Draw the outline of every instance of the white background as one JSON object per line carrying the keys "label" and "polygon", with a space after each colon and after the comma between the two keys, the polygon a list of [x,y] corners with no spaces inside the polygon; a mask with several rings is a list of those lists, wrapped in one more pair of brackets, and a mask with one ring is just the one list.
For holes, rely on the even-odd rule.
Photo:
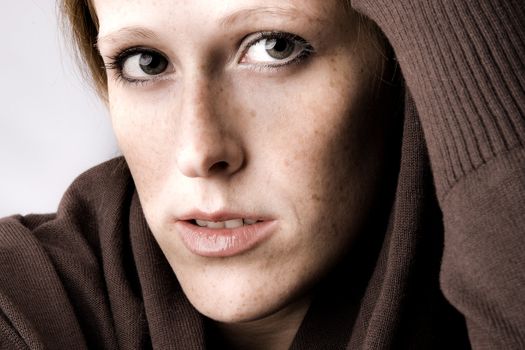
{"label": "white background", "polygon": [[110,120],[104,107],[87,84],[83,82],[70,50],[64,43],[57,18],[56,0],[17,0],[3,3],[0,12],[0,32],[2,36],[0,47],[0,217],[15,214],[54,212],[64,192],[75,177],[92,166],[119,154],[111,129]]}

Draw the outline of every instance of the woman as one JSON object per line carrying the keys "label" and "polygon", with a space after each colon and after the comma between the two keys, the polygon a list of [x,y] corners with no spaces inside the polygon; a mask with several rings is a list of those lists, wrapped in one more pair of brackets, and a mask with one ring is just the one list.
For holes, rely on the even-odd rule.
{"label": "woman", "polygon": [[524,7],[519,1],[438,2],[338,1],[156,1],[95,0],[90,2],[67,0],[62,3],[81,53],[108,108],[123,157],[96,167],[79,177],[66,193],[56,216],[9,217],[0,224],[0,294],[2,346],[6,348],[237,348],[241,349],[362,348],[519,348],[525,346],[524,247],[525,152]]}

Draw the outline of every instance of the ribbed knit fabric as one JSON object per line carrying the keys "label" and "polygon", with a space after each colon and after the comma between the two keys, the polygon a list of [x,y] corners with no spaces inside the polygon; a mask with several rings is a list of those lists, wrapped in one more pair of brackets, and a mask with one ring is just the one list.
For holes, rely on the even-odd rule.
{"label": "ribbed knit fabric", "polygon": [[477,348],[496,349],[525,349],[525,272],[525,168],[525,2],[521,0],[499,1],[488,0],[438,1],[417,1],[353,0],[352,5],[378,23],[393,46],[409,91],[413,95],[428,149],[437,192],[445,223],[445,244],[441,269],[441,287],[447,298],[466,318],[472,345]]}
{"label": "ribbed knit fabric", "polygon": [[[378,23],[394,49],[405,82],[398,141],[392,153],[395,176],[385,178],[384,194],[366,228],[342,263],[316,287],[313,302],[290,348],[294,349],[525,349],[525,20],[525,3],[517,0],[438,1],[430,0],[353,0],[352,6]],[[148,227],[129,170],[121,157],[103,164],[81,175],[66,192],[56,215],[16,216],[0,220],[0,349],[213,349],[208,321],[190,305]]]}
{"label": "ribbed knit fabric", "polygon": [[523,148],[525,141],[525,33],[525,5],[523,0],[500,1],[482,0],[461,0],[425,1],[411,0],[395,2],[384,0],[353,0],[352,5],[378,23],[394,48],[405,79],[414,98],[423,127],[433,169],[439,198],[443,199],[454,184],[497,156],[516,148]]}

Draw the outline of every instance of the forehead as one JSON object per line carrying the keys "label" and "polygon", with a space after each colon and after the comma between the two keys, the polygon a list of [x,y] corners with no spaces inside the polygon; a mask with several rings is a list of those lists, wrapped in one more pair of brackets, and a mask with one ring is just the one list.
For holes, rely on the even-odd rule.
{"label": "forehead", "polygon": [[335,15],[340,12],[342,0],[219,0],[180,0],[176,1],[170,0],[92,0],[100,23],[100,33],[103,34],[130,25],[141,25],[156,26],[160,28],[186,28],[194,26],[198,28],[214,25],[224,27],[256,21],[261,18],[285,18],[291,21],[297,20],[320,21],[328,22],[333,20]]}

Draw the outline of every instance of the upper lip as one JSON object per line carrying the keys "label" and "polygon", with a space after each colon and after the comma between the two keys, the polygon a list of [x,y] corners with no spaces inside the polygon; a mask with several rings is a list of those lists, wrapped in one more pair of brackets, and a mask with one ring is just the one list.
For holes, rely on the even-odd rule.
{"label": "upper lip", "polygon": [[192,210],[178,217],[179,222],[180,221],[200,220],[216,222],[238,219],[249,219],[261,221],[265,221],[272,220],[271,218],[264,216],[258,215],[251,213],[247,213],[228,211],[218,211],[207,213],[200,210]]}

